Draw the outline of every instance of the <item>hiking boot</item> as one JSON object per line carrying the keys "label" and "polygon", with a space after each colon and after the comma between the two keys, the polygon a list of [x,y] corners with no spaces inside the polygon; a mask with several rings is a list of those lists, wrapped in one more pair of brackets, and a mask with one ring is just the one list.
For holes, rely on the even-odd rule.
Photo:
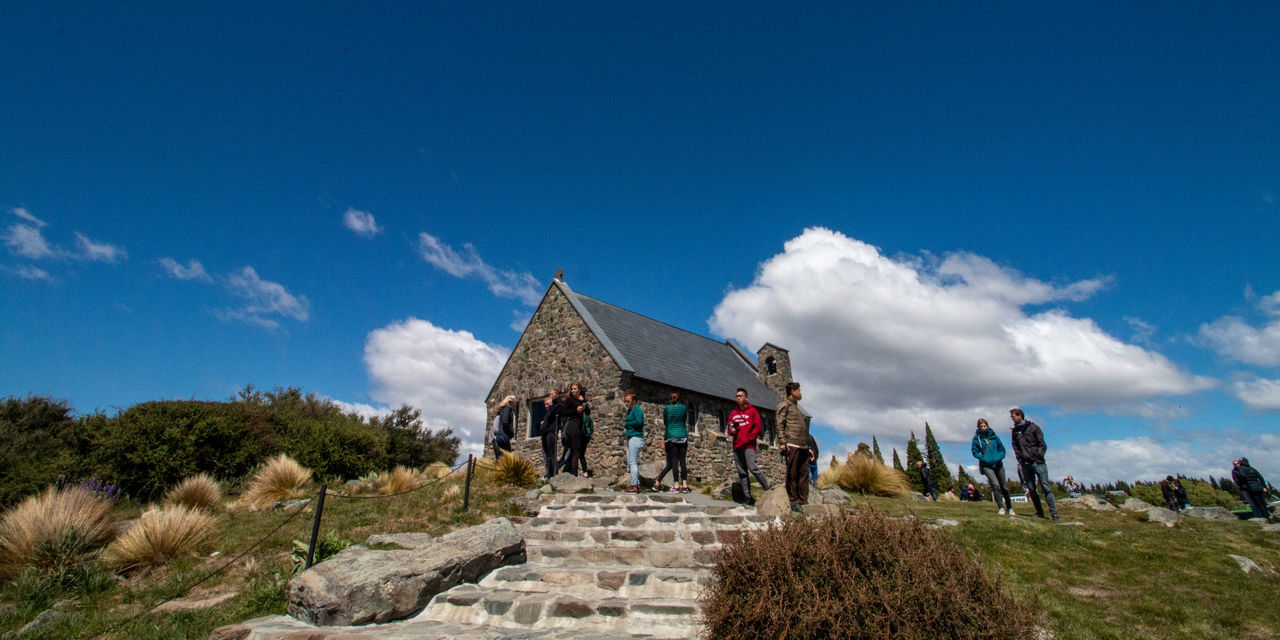
{"label": "hiking boot", "polygon": [[635,494],[640,492],[638,485],[631,485],[622,491],[625,493],[630,493]]}

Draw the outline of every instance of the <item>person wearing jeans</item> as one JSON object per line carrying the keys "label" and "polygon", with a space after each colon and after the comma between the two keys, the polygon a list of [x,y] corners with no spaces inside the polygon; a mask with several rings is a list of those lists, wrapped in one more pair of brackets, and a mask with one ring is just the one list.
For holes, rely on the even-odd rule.
{"label": "person wearing jeans", "polygon": [[644,442],[643,438],[644,418],[643,410],[636,404],[636,395],[634,390],[627,390],[624,394],[624,401],[628,411],[624,419],[626,450],[626,459],[631,479],[630,486],[623,492],[630,493],[638,493],[640,481],[639,474],[639,454]]}
{"label": "person wearing jeans", "polygon": [[[1010,496],[1007,488],[1003,461],[1006,455],[1006,451],[1001,441],[984,418],[979,418],[977,422],[977,428],[971,444],[971,452],[979,461],[979,469],[986,477],[991,487],[992,496],[998,507],[998,515],[1014,515]],[[1003,505],[1000,503],[1003,496]]]}
{"label": "person wearing jeans", "polygon": [[1040,498],[1036,491],[1039,486],[1049,507],[1052,520],[1056,522],[1060,520],[1045,461],[1045,454],[1047,450],[1042,429],[1034,423],[1027,420],[1023,411],[1016,407],[1010,410],[1010,416],[1014,426],[1012,430],[1011,442],[1037,516],[1041,519],[1045,517]]}

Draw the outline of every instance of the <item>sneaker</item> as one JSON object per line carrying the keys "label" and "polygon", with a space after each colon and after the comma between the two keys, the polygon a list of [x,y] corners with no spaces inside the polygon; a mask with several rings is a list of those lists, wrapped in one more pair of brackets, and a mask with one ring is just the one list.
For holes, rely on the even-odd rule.
{"label": "sneaker", "polygon": [[1060,522],[1060,517],[1057,515],[1053,515],[1052,517],[1052,521],[1055,522]]}
{"label": "sneaker", "polygon": [[664,491],[664,486],[659,483],[655,483],[651,488],[651,492],[659,493]]}
{"label": "sneaker", "polygon": [[673,486],[667,491],[670,493],[681,493],[681,492],[680,488]]}
{"label": "sneaker", "polygon": [[793,505],[790,510],[794,513],[800,513],[801,509],[800,505],[796,504],[798,505]]}
{"label": "sneaker", "polygon": [[1006,515],[1006,510],[1002,507],[998,509],[998,515]]}
{"label": "sneaker", "polygon": [[625,493],[630,493],[634,494],[640,492],[638,485],[631,485],[622,491]]}
{"label": "sneaker", "polygon": [[681,493],[685,493],[686,494],[691,493],[691,488],[686,486],[681,488]]}
{"label": "sneaker", "polygon": [[1007,511],[1007,515],[1010,516],[1015,516],[1014,510],[1010,507]]}

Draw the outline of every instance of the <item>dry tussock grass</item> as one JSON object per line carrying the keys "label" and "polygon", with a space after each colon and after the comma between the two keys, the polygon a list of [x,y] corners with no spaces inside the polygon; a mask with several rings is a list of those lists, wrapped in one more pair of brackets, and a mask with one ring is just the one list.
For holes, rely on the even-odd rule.
{"label": "dry tussock grass", "polygon": [[260,468],[249,482],[248,488],[241,497],[242,503],[256,509],[266,509],[281,501],[305,497],[309,495],[312,486],[311,471],[282,453],[270,460]]}
{"label": "dry tussock grass", "polygon": [[881,463],[865,455],[850,454],[843,465],[833,458],[830,468],[819,477],[819,486],[823,486],[824,477],[845,490],[886,497],[903,497],[911,494],[911,485],[906,475]]}
{"label": "dry tussock grass", "polygon": [[74,536],[77,548],[85,552],[96,550],[111,541],[115,533],[115,528],[110,516],[110,504],[83,489],[72,487],[60,490],[50,486],[45,492],[29,497],[4,513],[0,520],[0,578],[9,579],[22,572],[23,567],[41,562],[42,550],[65,536]]}
{"label": "dry tussock grass", "polygon": [[217,520],[206,512],[175,503],[160,510],[152,509],[142,514],[132,527],[106,549],[103,558],[107,565],[121,571],[160,566],[174,558],[192,552],[201,552],[211,550],[216,542],[217,532]]}
{"label": "dry tussock grass", "polygon": [[540,479],[539,473],[531,462],[519,456],[509,452],[505,452],[489,472],[489,480],[498,484],[518,486],[524,488],[529,488],[537,485]]}
{"label": "dry tussock grass", "polygon": [[460,486],[456,485],[450,485],[446,490],[441,493],[440,499],[442,503],[460,499],[462,492]]}
{"label": "dry tussock grass", "polygon": [[705,636],[714,639],[763,638],[812,639],[838,637],[877,640],[932,640],[936,638],[1026,640],[1036,637],[1034,610],[999,585],[955,543],[920,522],[890,520],[874,508],[860,515],[810,519],[788,519],[783,525],[747,533],[726,543],[713,573],[714,578],[702,595]]}
{"label": "dry tussock grass", "polygon": [[208,511],[214,511],[221,505],[222,493],[217,483],[208,474],[202,473],[195,476],[188,477],[169,490],[164,499],[165,505],[181,505],[196,509],[202,509]]}
{"label": "dry tussock grass", "polygon": [[425,467],[423,472],[427,477],[433,480],[439,479],[448,476],[451,472],[450,466],[442,462],[434,462]]}
{"label": "dry tussock grass", "polygon": [[378,489],[380,493],[387,495],[406,492],[419,488],[424,482],[423,471],[416,469],[410,469],[403,466],[397,466],[391,472],[382,475],[384,482]]}

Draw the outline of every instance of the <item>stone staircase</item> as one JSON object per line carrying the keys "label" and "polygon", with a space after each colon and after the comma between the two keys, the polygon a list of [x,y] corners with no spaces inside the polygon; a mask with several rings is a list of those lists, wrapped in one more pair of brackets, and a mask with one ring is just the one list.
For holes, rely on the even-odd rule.
{"label": "stone staircase", "polygon": [[711,577],[709,569],[721,544],[745,530],[763,527],[766,520],[751,509],[693,495],[600,493],[596,494],[550,494],[536,516],[518,524],[525,538],[527,563],[494,569],[477,584],[463,584],[436,595],[420,614],[403,622],[355,627],[314,627],[280,615],[247,622],[253,634],[223,636],[228,640],[283,640],[305,630],[307,640],[371,638],[386,640],[405,638],[691,638],[700,634],[698,596]]}

